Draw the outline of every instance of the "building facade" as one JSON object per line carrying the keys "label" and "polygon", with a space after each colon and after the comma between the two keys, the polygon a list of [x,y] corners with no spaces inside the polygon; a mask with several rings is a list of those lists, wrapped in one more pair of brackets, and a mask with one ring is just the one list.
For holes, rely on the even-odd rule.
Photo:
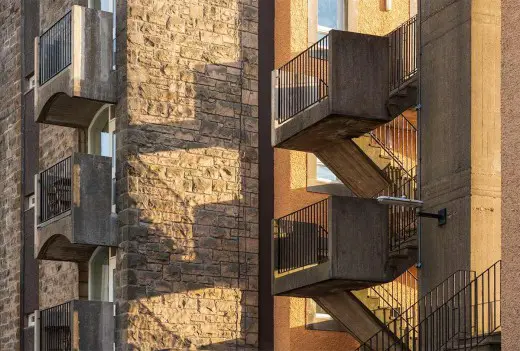
{"label": "building facade", "polygon": [[517,285],[516,176],[516,62],[519,42],[511,29],[518,19],[515,1],[505,0],[197,0],[8,0],[0,5],[0,214],[0,350],[301,350],[516,350]]}

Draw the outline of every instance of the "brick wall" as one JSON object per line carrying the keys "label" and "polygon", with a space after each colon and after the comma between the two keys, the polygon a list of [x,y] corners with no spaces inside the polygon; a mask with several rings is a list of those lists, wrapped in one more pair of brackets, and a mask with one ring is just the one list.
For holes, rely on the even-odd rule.
{"label": "brick wall", "polygon": [[118,350],[191,349],[205,348],[228,350],[257,348],[258,249],[257,60],[257,2],[252,0],[208,0],[156,1],[135,0],[118,6],[120,98],[116,112],[118,119],[118,207],[122,242],[118,254],[118,278],[119,321],[123,327],[118,336]]}
{"label": "brick wall", "polygon": [[20,292],[19,288],[20,280],[21,180],[21,68],[21,2],[17,0],[4,0],[0,5],[0,282],[0,350],[15,350],[19,348],[19,324]]}

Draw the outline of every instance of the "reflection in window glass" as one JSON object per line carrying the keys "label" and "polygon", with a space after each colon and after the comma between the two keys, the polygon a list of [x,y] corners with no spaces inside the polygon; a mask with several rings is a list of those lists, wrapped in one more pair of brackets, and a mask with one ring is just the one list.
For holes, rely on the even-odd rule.
{"label": "reflection in window glass", "polygon": [[326,27],[330,29],[337,29],[338,23],[338,13],[337,0],[318,0],[318,26]]}
{"label": "reflection in window glass", "polygon": [[327,182],[337,182],[339,181],[337,177],[318,159],[316,163],[317,167],[317,172],[316,174],[317,180]]}

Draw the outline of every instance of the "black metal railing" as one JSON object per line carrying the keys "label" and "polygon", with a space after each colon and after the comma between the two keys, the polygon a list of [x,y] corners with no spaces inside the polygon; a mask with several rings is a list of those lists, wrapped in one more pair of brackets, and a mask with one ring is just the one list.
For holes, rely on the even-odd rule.
{"label": "black metal railing", "polygon": [[70,156],[40,173],[40,198],[39,209],[40,223],[45,222],[71,209],[71,166],[72,160]]}
{"label": "black metal railing", "polygon": [[390,314],[384,313],[382,315],[382,322],[386,324],[397,317],[403,312],[408,309],[417,302],[418,296],[418,280],[413,273],[408,270],[402,274],[391,282],[378,285],[369,288],[369,295],[378,298],[379,300],[378,308],[387,310],[391,312]]}
{"label": "black metal railing", "polygon": [[72,350],[71,325],[71,301],[63,304],[40,311],[40,351],[68,351]]}
{"label": "black metal railing", "polygon": [[390,252],[399,251],[404,245],[407,242],[416,236],[417,232],[417,213],[415,208],[398,205],[389,205],[388,210],[389,218],[388,216],[389,224],[389,248]]}
{"label": "black metal railing", "polygon": [[398,347],[415,341],[417,335],[409,332],[416,328],[426,316],[430,315],[435,310],[462,290],[475,278],[476,274],[474,271],[459,270],[454,273],[435,287],[422,297],[418,301],[384,326],[381,330],[359,346],[358,351],[390,350],[389,347],[395,347],[395,351],[400,350],[400,351],[407,349]]}
{"label": "black metal railing", "polygon": [[[390,181],[389,186],[376,196],[381,196],[404,197],[410,199],[417,199],[417,139],[417,128],[402,114],[390,122],[383,125],[370,132],[370,136],[375,145],[381,147],[381,156],[388,158],[390,162],[387,167],[383,170]],[[417,217],[415,209],[407,207],[394,205],[389,207],[389,247],[391,251],[399,251],[402,245],[417,234]]]}
{"label": "black metal railing", "polygon": [[416,175],[411,171],[417,166],[417,148],[418,134],[416,126],[408,120],[405,116],[401,114],[391,121],[378,127],[369,133],[372,139],[373,143],[381,148],[381,156],[390,158],[392,167],[398,167],[406,173],[408,177],[413,177]]}
{"label": "black metal railing", "polygon": [[385,350],[402,350],[404,345],[409,351],[436,351],[449,349],[466,350],[473,350],[483,341],[498,330],[501,326],[500,283],[501,279],[501,261],[498,261],[448,299],[441,304],[437,304],[435,309],[420,321],[418,325],[412,328],[398,340]]}
{"label": "black metal railing", "polygon": [[55,76],[72,63],[72,44],[71,12],[68,12],[50,28],[40,36],[39,59],[39,84],[42,85]]}
{"label": "black metal railing", "polygon": [[328,56],[329,36],[327,35],[311,46],[306,50],[278,69],[278,100],[277,113],[278,123],[282,123],[309,107],[319,102],[328,96]]}
{"label": "black metal railing", "polygon": [[276,254],[275,261],[276,266],[275,268],[278,273],[282,273],[307,266],[324,262],[328,259],[328,200],[326,199],[316,203],[280,218],[274,221],[275,250]]}
{"label": "black metal railing", "polygon": [[418,25],[417,16],[414,16],[390,33],[388,34],[390,45],[389,80],[390,87],[389,88],[391,92],[399,88],[416,74],[418,69],[417,68],[417,33]]}

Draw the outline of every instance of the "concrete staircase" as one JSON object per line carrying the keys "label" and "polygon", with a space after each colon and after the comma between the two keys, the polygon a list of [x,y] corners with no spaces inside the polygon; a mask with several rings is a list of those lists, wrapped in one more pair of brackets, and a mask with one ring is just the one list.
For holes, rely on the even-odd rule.
{"label": "concrete staircase", "polygon": [[[360,293],[345,291],[338,291],[332,293],[314,298],[315,302],[324,310],[343,326],[353,336],[361,342],[369,338],[386,326],[360,299],[356,295]],[[392,342],[398,342],[398,338],[388,329],[384,329],[388,333],[381,336],[381,340],[392,340]],[[371,304],[378,304],[373,299],[367,297],[364,303]],[[384,351],[382,347],[372,351]]]}

